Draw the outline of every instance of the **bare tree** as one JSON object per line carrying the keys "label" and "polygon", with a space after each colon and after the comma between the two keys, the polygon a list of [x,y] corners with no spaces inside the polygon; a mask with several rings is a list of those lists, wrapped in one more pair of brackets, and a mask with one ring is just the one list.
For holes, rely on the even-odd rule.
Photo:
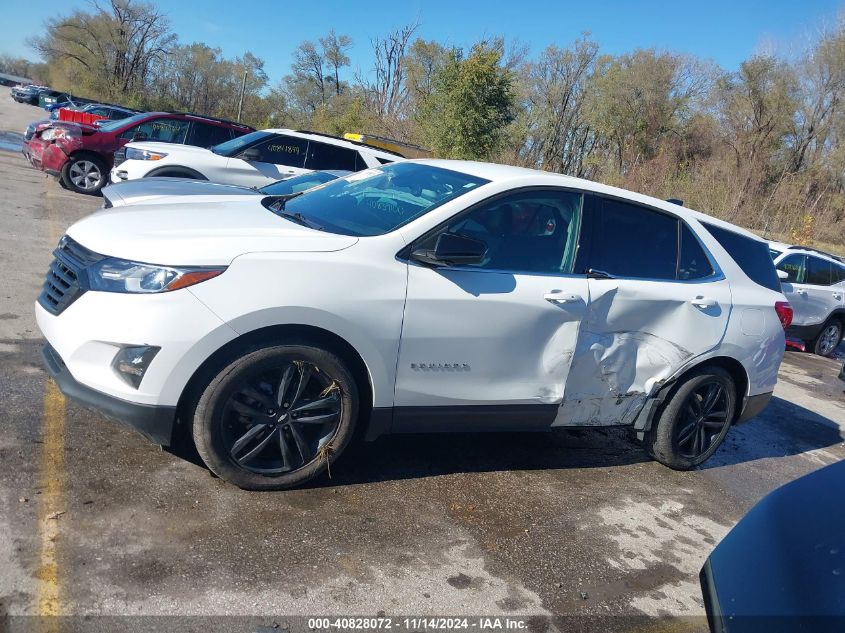
{"label": "bare tree", "polygon": [[347,51],[352,45],[352,41],[350,37],[346,35],[337,35],[332,28],[328,35],[319,39],[323,52],[323,58],[333,75],[335,90],[335,94],[338,95],[342,92],[342,87],[339,75],[339,69],[349,65],[350,61]]}
{"label": "bare tree", "polygon": [[415,22],[397,29],[382,38],[372,39],[372,45],[374,56],[374,67],[375,81],[367,84],[367,90],[373,106],[381,117],[395,118],[401,110],[408,95],[406,59],[406,54],[411,38],[419,26],[419,22]]}

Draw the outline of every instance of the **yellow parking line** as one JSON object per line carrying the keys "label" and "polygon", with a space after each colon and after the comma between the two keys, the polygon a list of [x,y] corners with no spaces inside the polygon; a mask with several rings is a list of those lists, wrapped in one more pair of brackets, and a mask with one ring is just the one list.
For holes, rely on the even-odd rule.
{"label": "yellow parking line", "polygon": [[61,524],[65,510],[63,506],[65,398],[52,380],[47,380],[45,387],[43,406],[44,413],[43,444],[39,481],[41,493],[38,514],[38,526],[41,538],[38,570],[37,615],[50,618],[43,621],[42,631],[58,632],[58,621],[52,618],[61,614],[60,591],[60,581],[56,549]]}
{"label": "yellow parking line", "polygon": [[[40,629],[45,633],[59,633],[59,622],[57,618],[61,613],[60,578],[57,555],[57,542],[64,513],[64,454],[65,398],[53,380],[48,379],[45,384],[43,407],[43,441],[39,477],[40,501],[38,511],[38,527],[40,535],[37,599],[37,614],[40,618]],[[47,227],[51,248],[57,243],[61,233],[57,206],[52,183],[45,180],[44,194],[47,211]]]}

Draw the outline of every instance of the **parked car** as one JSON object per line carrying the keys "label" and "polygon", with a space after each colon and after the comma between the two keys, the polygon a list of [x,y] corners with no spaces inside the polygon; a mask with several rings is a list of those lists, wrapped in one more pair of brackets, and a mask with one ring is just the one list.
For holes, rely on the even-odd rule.
{"label": "parked car", "polygon": [[756,504],[722,540],[707,559],[700,573],[700,582],[711,633],[840,633],[845,623],[845,511],[842,500],[845,495],[845,462],[838,462],[808,474],[773,491]]}
{"label": "parked car", "polygon": [[155,177],[112,184],[102,188],[102,195],[104,199],[103,208],[110,208],[141,204],[171,204],[186,203],[201,204],[218,201],[228,196],[245,196],[288,195],[301,192],[351,173],[342,169],[333,171],[311,172],[275,182],[259,189],[235,185],[229,185],[200,180],[168,177]]}
{"label": "parked car", "polygon": [[770,243],[770,249],[781,279],[783,291],[793,308],[794,314],[793,323],[787,331],[787,335],[804,341],[806,349],[822,356],[830,356],[842,340],[845,321],[845,263],[835,256],[818,250],[775,243]]}
{"label": "parked car", "polygon": [[73,97],[68,93],[52,90],[42,91],[39,94],[38,106],[46,110],[49,106],[54,106],[60,103],[68,103],[73,101]]}
{"label": "parked car", "polygon": [[[140,113],[139,111],[121,107],[94,103],[91,104],[87,104],[81,107],[72,107],[66,109],[90,114],[104,118],[100,120],[121,120]],[[56,109],[51,112],[50,120],[61,120],[61,113]],[[102,125],[97,120],[92,123],[96,126]]]}
{"label": "parked car", "polygon": [[152,176],[166,176],[202,179],[227,184],[261,187],[280,179],[314,170],[340,170],[357,171],[402,159],[400,154],[324,134],[282,129],[269,129],[255,132],[207,149],[192,147],[171,147],[148,142],[130,144],[124,149],[126,160],[121,162],[116,158],[116,167],[112,170],[111,181],[118,182]]}
{"label": "parked car", "polygon": [[98,126],[59,121],[46,121],[31,125],[25,132],[23,152],[33,166],[59,178],[64,186],[79,193],[96,193],[107,183],[109,170],[113,164],[114,153],[132,140],[149,139],[159,141],[164,148],[179,144],[204,144],[232,139],[253,131],[250,127],[239,123],[190,114],[157,112],[159,113],[140,113],[123,119],[104,122]]}
{"label": "parked car", "polygon": [[743,229],[671,203],[581,179],[515,167],[463,161],[412,160],[371,168],[296,195],[232,198],[209,204],[135,205],[94,214],[71,226],[60,242],[35,309],[44,337],[47,368],[65,393],[131,425],[162,446],[188,432],[207,466],[223,479],[248,489],[280,489],[300,484],[323,472],[344,450],[358,426],[368,440],[387,433],[434,431],[546,430],[561,426],[631,426],[654,458],[672,468],[688,470],[715,453],[732,424],[757,415],[770,400],[784,352],[784,331],[791,317],[765,242]]}
{"label": "parked car", "polygon": [[10,94],[14,100],[20,103],[26,103],[32,105],[37,105],[39,95],[42,90],[49,90],[49,88],[43,86],[30,85],[19,88],[16,87],[11,89]]}

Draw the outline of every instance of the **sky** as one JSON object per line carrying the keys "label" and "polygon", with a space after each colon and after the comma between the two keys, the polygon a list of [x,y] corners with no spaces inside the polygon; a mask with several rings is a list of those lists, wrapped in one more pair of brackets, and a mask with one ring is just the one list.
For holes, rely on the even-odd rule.
{"label": "sky", "polygon": [[[643,47],[691,54],[714,61],[727,70],[735,70],[742,61],[756,52],[777,52],[787,56],[795,54],[826,25],[832,25],[845,11],[845,0],[674,0],[629,0],[378,0],[374,1],[310,0],[151,0],[167,13],[181,43],[201,42],[221,49],[226,57],[235,57],[249,51],[265,60],[265,69],[273,86],[289,69],[294,49],[302,40],[319,38],[332,28],[353,38],[352,67],[347,73],[347,79],[357,70],[368,74],[372,64],[370,40],[411,22],[419,21],[418,36],[451,45],[468,46],[481,38],[501,35],[528,46],[533,55],[552,43],[563,47],[587,31],[603,53],[619,54]],[[0,52],[35,59],[35,54],[26,44],[27,38],[38,34],[47,18],[90,6],[88,0],[0,0]]]}

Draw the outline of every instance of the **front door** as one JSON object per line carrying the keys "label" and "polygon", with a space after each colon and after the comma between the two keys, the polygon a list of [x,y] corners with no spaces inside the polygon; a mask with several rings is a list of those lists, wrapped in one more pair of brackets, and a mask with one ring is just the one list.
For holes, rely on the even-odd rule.
{"label": "front door", "polygon": [[650,394],[689,360],[714,348],[720,343],[726,329],[732,302],[729,282],[716,269],[692,230],[675,216],[615,199],[589,196],[585,207],[582,244],[575,270],[589,274],[590,309],[582,327],[563,402],[555,426],[631,424]]}
{"label": "front door", "polygon": [[571,274],[578,239],[582,194],[559,189],[530,189],[497,197],[473,207],[413,246],[432,249],[440,233],[449,232],[483,241],[488,249],[482,262],[476,265],[431,267],[411,262],[408,268],[408,286],[396,383],[394,429],[398,431],[424,429],[455,430],[458,426],[485,429],[550,427],[561,403],[580,326],[589,302],[586,276]]}
{"label": "front door", "polygon": [[229,159],[220,174],[209,174],[210,179],[221,182],[249,186],[262,187],[273,182],[306,172],[304,165],[308,147],[308,141],[297,137],[277,135],[249,148],[243,153]]}

